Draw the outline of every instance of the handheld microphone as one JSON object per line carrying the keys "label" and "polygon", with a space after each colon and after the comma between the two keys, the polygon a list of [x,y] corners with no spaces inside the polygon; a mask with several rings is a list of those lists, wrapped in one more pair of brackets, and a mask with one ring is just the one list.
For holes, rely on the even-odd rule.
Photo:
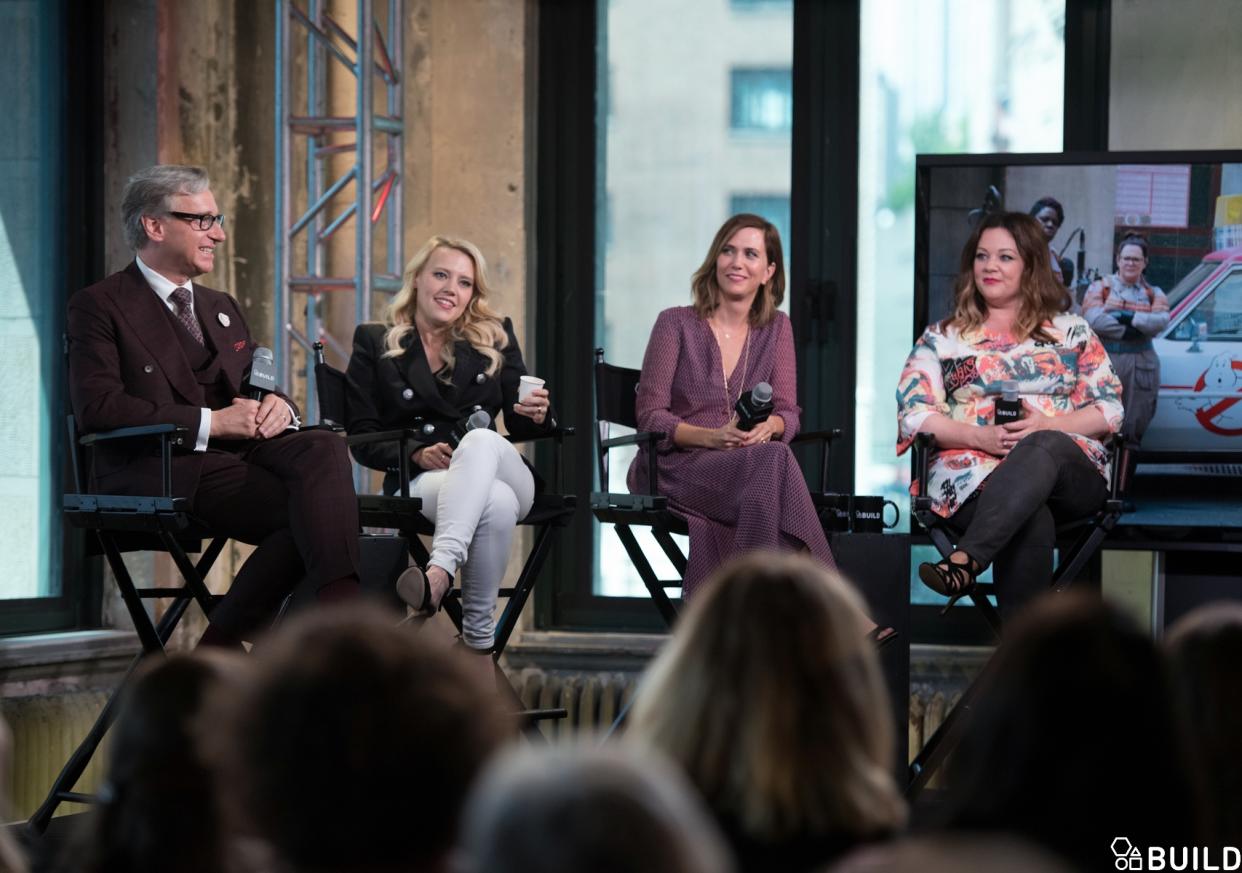
{"label": "handheld microphone", "polygon": [[448,434],[446,441],[456,450],[460,442],[469,431],[477,429],[488,429],[492,420],[490,414],[482,409],[477,409],[469,416],[455,423]]}
{"label": "handheld microphone", "polygon": [[738,399],[735,405],[738,429],[744,431],[750,431],[758,424],[768,419],[773,410],[774,406],[772,399],[773,393],[770,383],[760,382],[749,391],[743,393]]}
{"label": "handheld microphone", "polygon": [[994,410],[994,423],[998,425],[1020,420],[1022,416],[1022,406],[1018,390],[1018,382],[1013,380],[1002,381],[1002,396],[995,401]]}
{"label": "handheld microphone", "polygon": [[248,388],[249,398],[260,401],[266,393],[276,392],[276,371],[272,349],[264,347],[255,347],[253,354],[250,369],[245,381]]}

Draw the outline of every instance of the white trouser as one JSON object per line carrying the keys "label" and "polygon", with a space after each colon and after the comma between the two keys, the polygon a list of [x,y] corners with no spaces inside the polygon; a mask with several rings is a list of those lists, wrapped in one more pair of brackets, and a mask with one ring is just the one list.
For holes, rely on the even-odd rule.
{"label": "white trouser", "polygon": [[410,495],[422,499],[422,514],[435,525],[429,563],[445,570],[451,578],[461,567],[462,636],[465,643],[474,649],[490,649],[494,641],[494,613],[499,589],[506,568],[513,532],[518,521],[529,513],[534,499],[534,477],[514,445],[493,430],[477,429],[467,433],[453,453],[448,470],[423,471],[410,482]]}

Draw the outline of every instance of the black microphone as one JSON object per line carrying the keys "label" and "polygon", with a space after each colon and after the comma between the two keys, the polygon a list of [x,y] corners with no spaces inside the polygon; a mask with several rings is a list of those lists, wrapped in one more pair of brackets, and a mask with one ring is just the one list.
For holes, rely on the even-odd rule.
{"label": "black microphone", "polygon": [[1002,384],[1002,395],[995,401],[994,412],[994,423],[998,425],[1020,420],[1023,412],[1022,402],[1019,396],[1019,386],[1016,380],[1004,380]]}
{"label": "black microphone", "polygon": [[468,431],[478,429],[488,429],[492,420],[490,414],[482,409],[477,409],[468,417],[460,420],[454,424],[449,433],[446,440],[455,450]]}
{"label": "black microphone", "polygon": [[255,347],[250,368],[245,381],[250,398],[256,400],[261,400],[265,394],[276,392],[276,371],[272,349],[264,347]]}
{"label": "black microphone", "polygon": [[760,382],[739,397],[735,405],[738,429],[744,431],[750,431],[758,424],[768,419],[774,408],[772,397],[773,393],[770,384],[765,382]]}

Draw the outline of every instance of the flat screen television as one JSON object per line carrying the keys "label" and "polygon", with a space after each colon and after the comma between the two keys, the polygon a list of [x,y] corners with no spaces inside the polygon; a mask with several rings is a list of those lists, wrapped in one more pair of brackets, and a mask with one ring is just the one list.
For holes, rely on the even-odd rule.
{"label": "flat screen television", "polygon": [[1148,240],[1150,260],[1145,278],[1166,292],[1172,313],[1168,325],[1153,341],[1161,363],[1157,412],[1144,439],[1140,473],[1175,472],[1242,475],[1242,337],[1242,151],[1185,151],[1181,152],[960,155],[919,155],[917,160],[914,336],[950,314],[961,250],[979,216],[991,210],[1029,211],[1041,199],[1051,197],[1063,207],[1064,221],[1050,242],[1070,291],[1078,302],[1093,279],[1113,274],[1116,245],[1127,234],[1138,232]]}

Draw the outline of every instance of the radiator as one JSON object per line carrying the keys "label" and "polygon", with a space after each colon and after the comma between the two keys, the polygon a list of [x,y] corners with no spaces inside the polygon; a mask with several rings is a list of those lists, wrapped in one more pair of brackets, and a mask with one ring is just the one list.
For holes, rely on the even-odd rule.
{"label": "radiator", "polygon": [[[541,729],[549,740],[571,737],[580,732],[604,733],[609,728],[620,711],[633,695],[639,676],[631,673],[597,673],[573,671],[547,671],[528,666],[510,677],[527,709],[562,707],[569,713],[565,719],[542,722]],[[910,693],[908,732],[910,761],[914,758],[961,696],[960,690],[929,687],[917,687]]]}
{"label": "radiator", "polygon": [[[43,801],[54,780],[95,721],[108,697],[105,691],[87,691],[60,695],[11,698],[0,701],[0,711],[13,733],[13,758],[10,769],[9,785],[0,787],[0,791],[10,798],[9,816],[15,820],[27,819]],[[93,794],[104,777],[107,737],[96,753],[74,790]],[[82,808],[74,804],[62,804],[57,811],[58,815],[82,812]]]}
{"label": "radiator", "polygon": [[549,740],[572,737],[579,733],[605,733],[633,695],[639,675],[631,673],[603,673],[572,671],[549,671],[527,667],[509,677],[526,709],[562,707],[569,713],[566,718],[541,722],[540,728]]}

